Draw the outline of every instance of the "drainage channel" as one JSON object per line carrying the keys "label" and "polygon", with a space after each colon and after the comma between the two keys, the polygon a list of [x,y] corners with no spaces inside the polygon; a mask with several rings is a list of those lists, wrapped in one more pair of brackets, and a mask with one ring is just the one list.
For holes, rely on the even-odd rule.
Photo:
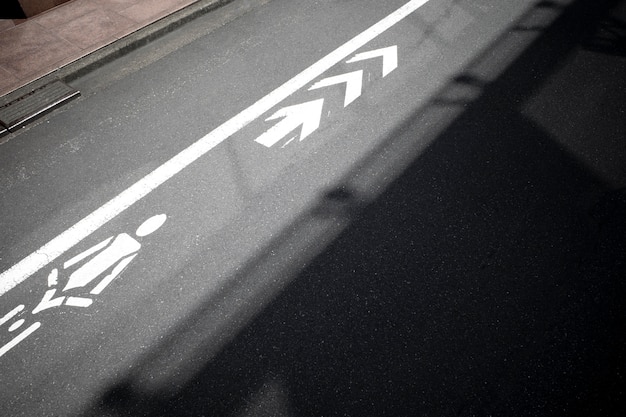
{"label": "drainage channel", "polygon": [[37,89],[1,107],[0,108],[0,136],[15,131],[26,124],[56,108],[79,96],[80,92],[59,80],[56,80]]}

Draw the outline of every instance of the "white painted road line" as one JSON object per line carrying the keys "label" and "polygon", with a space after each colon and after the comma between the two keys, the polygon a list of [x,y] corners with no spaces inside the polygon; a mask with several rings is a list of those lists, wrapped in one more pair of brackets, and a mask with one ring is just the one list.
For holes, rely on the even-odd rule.
{"label": "white painted road line", "polygon": [[316,100],[286,107],[279,110],[266,120],[267,121],[283,118],[282,120],[254,141],[267,147],[271,147],[298,127],[301,126],[301,132],[298,139],[302,141],[316,130],[320,125],[323,107],[324,99],[318,99]]}
{"label": "white painted road line", "polygon": [[353,63],[378,57],[383,57],[383,69],[382,76],[385,77],[391,72],[396,69],[398,65],[397,50],[397,45],[373,51],[365,52],[358,54],[345,63]]}
{"label": "white painted road line", "polygon": [[15,308],[0,319],[0,326],[7,322],[11,319],[16,316],[22,311],[23,311],[25,306],[23,305],[19,305],[19,306]]}
{"label": "white painted road line", "polygon": [[327,87],[339,84],[346,84],[345,90],[344,107],[346,107],[359,97],[362,92],[362,88],[363,70],[359,70],[323,79],[309,88],[311,90]]}
{"label": "white painted road line", "polygon": [[60,256],[172,177],[216,146],[265,113],[339,62],[390,28],[428,2],[430,0],[412,0],[385,18],[318,61],[272,92],[221,125],[188,147],[105,204],[0,275],[0,296],[4,294],[55,260]]}
{"label": "white painted road line", "polygon": [[5,345],[0,348],[0,357],[1,357],[29,336],[41,326],[41,322],[36,322],[30,326],[24,331]]}

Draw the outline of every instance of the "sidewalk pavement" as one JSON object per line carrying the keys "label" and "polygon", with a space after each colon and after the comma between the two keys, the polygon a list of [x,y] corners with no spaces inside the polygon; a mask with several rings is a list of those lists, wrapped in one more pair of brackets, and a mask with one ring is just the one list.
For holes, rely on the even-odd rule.
{"label": "sidewalk pavement", "polygon": [[73,0],[26,20],[0,20],[0,106],[18,98],[43,85],[56,79],[65,79],[75,77],[136,47],[230,0]]}

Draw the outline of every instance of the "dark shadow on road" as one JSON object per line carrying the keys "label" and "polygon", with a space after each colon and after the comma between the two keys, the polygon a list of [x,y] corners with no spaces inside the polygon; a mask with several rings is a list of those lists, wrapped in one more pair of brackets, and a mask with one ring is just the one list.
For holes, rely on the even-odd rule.
{"label": "dark shadow on road", "polygon": [[[197,372],[181,391],[142,395],[122,383],[106,394],[94,414],[162,416],[491,416],[622,416],[626,411],[625,383],[626,371],[626,188],[607,185],[571,156],[553,136],[524,112],[523,107],[577,47],[599,44],[591,37],[600,23],[608,21],[603,11],[617,2],[577,1],[496,80],[487,83],[466,73],[451,82],[481,87],[480,98],[468,103],[461,115],[373,202],[363,207],[349,186],[330,191],[321,207],[309,216],[336,215],[338,210],[352,218],[352,223],[287,286],[238,336],[209,361],[188,358]],[[389,140],[411,142],[421,127],[419,113]],[[615,133],[607,126],[598,128],[598,135]],[[433,106],[459,105],[435,99]],[[613,53],[598,47],[593,51]],[[613,104],[626,108],[624,101]]]}

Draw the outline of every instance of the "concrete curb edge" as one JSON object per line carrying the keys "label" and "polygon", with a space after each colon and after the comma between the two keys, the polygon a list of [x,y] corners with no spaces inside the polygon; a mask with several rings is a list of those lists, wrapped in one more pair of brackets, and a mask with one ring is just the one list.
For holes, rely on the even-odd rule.
{"label": "concrete curb edge", "polygon": [[170,32],[202,15],[214,10],[229,3],[234,0],[199,0],[136,31],[105,46],[77,60],[67,64],[19,88],[0,97],[0,106],[5,105],[55,80],[70,82],[96,69],[101,66],[133,51]]}

